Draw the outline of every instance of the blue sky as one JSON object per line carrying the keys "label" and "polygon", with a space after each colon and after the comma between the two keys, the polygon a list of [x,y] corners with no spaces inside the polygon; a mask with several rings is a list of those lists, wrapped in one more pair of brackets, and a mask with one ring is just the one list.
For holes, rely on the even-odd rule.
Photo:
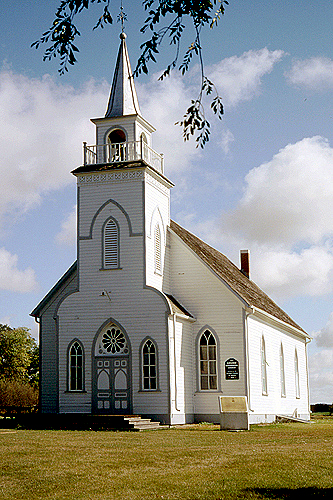
{"label": "blue sky", "polygon": [[[331,1],[327,0],[276,3],[264,1],[231,0],[217,29],[204,31],[202,38],[207,75],[212,79],[223,98],[225,113],[222,121],[215,120],[205,108],[212,127],[211,139],[204,151],[196,149],[194,141],[184,144],[180,127],[173,124],[181,118],[191,98],[196,97],[198,68],[195,63],[185,79],[177,71],[163,83],[157,82],[158,75],[173,55],[167,45],[148,76],[141,76],[136,82],[142,115],[156,126],[153,148],[164,153],[166,173],[174,183],[171,214],[174,219],[224,253],[238,265],[240,248],[249,248],[251,253],[251,278],[314,338],[309,348],[311,402],[333,402],[333,201],[332,96],[333,82]],[[2,0],[0,7],[0,258],[0,322],[13,326],[28,326],[36,338],[38,330],[29,313],[76,258],[75,237],[76,180],[69,172],[82,163],[82,141],[94,144],[94,128],[88,119],[104,115],[119,42],[120,25],[91,32],[100,8],[97,4],[79,20],[80,32],[78,62],[64,77],[58,74],[58,61],[42,62],[42,51],[29,47],[51,23],[59,1]],[[145,17],[140,1],[123,1],[128,18],[125,28],[131,61],[134,68],[145,35],[138,33]],[[116,17],[120,2],[113,0]],[[189,33],[185,41],[192,41]]]}

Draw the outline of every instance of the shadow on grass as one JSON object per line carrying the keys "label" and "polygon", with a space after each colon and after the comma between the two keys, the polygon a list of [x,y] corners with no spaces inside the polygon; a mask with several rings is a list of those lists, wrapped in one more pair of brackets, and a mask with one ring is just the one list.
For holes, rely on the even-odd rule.
{"label": "shadow on grass", "polygon": [[324,488],[309,487],[305,488],[295,488],[297,489],[279,488],[274,489],[266,488],[249,488],[244,491],[245,495],[244,498],[256,498],[280,500],[284,499],[291,500],[298,500],[302,498],[329,499],[333,499],[333,488]]}

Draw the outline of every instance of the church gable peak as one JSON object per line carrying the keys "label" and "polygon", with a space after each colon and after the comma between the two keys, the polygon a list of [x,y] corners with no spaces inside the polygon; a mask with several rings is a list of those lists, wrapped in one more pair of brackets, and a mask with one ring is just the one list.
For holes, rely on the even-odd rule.
{"label": "church gable peak", "polygon": [[126,34],[122,32],[120,36],[121,43],[119,49],[112,83],[108,105],[105,118],[110,118],[136,114],[140,116],[140,110],[130,63],[126,42]]}

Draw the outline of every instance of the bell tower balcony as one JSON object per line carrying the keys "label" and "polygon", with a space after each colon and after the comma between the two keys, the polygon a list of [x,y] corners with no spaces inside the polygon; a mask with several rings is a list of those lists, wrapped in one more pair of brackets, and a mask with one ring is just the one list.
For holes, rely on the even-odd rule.
{"label": "bell tower balcony", "polygon": [[138,141],[90,145],[85,142],[83,144],[83,160],[84,166],[105,165],[112,166],[112,164],[118,164],[142,160],[161,174],[164,174],[164,161],[163,154],[159,154],[151,148],[142,139]]}

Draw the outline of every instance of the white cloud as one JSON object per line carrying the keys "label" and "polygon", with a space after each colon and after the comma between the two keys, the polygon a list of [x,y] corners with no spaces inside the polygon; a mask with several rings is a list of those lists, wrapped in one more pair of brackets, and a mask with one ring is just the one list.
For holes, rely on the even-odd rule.
{"label": "white cloud", "polygon": [[[332,348],[333,348],[333,311],[330,315],[329,319],[325,326],[318,332],[314,334],[315,340],[317,345],[321,347]],[[333,367],[333,361],[332,363],[332,369]]]}
{"label": "white cloud", "polygon": [[142,115],[152,123],[156,130],[153,136],[153,149],[158,152],[163,152],[165,160],[166,173],[182,172],[190,168],[192,160],[201,154],[200,150],[196,148],[195,140],[184,141],[182,135],[182,127],[174,124],[178,121],[181,121],[183,116],[193,97],[193,93],[189,88],[186,78],[182,77],[179,73],[173,72],[170,77],[158,82],[159,75],[155,74],[150,78],[149,82],[143,85],[138,82],[136,84]]}
{"label": "white cloud", "polygon": [[285,73],[287,80],[292,84],[306,87],[307,88],[315,90],[323,90],[333,88],[333,62],[331,59],[323,57],[314,57],[306,60],[298,60],[294,61],[291,70]]}
{"label": "white cloud", "polygon": [[309,366],[310,392],[311,402],[333,403],[333,373],[332,369],[333,363],[333,350],[328,349],[324,349],[309,356]]}
{"label": "white cloud", "polygon": [[60,232],[56,236],[56,240],[58,244],[69,246],[75,245],[76,241],[77,225],[77,206],[75,205],[72,211],[62,223]]}
{"label": "white cloud", "polygon": [[96,115],[96,110],[103,110],[107,101],[108,85],[104,83],[100,84],[90,81],[77,91],[67,85],[58,85],[47,75],[39,79],[31,79],[4,68],[0,73],[0,147],[1,151],[0,166],[0,173],[2,180],[0,188],[0,222],[4,220],[5,215],[21,214],[41,201],[41,196],[50,190],[59,188],[73,181],[70,170],[82,163],[82,150],[81,145],[83,140],[94,140],[94,128],[89,123],[89,118]]}
{"label": "white cloud", "polygon": [[291,250],[273,249],[269,249],[265,247],[258,247],[252,252],[251,267],[254,278],[266,292],[282,299],[286,297],[299,296],[320,296],[330,293],[333,289],[333,249],[328,247],[315,246],[296,252]]}
{"label": "white cloud", "polygon": [[220,143],[221,147],[225,154],[228,154],[230,150],[230,146],[235,139],[233,134],[232,133],[229,129],[226,129],[222,131],[219,143]]}
{"label": "white cloud", "polygon": [[259,93],[262,82],[262,77],[272,71],[275,64],[280,61],[284,54],[282,50],[269,51],[266,47],[256,51],[252,50],[245,52],[239,57],[235,56],[224,59],[218,63],[206,68],[207,74],[212,81],[216,86],[226,106],[236,106],[239,102],[250,100]]}
{"label": "white cloud", "polygon": [[318,136],[310,138],[305,138],[297,143],[288,145],[277,153],[271,161],[251,170],[245,178],[246,184],[243,196],[235,210],[228,214],[225,219],[224,225],[231,229],[240,233],[249,240],[264,243],[281,243],[291,245],[299,242],[320,243],[323,239],[333,235],[333,150],[326,139]]}
{"label": "white cloud", "polygon": [[37,289],[37,283],[35,274],[32,268],[29,267],[23,271],[19,270],[17,266],[18,264],[18,255],[13,255],[4,248],[0,248],[0,289],[8,291],[23,293],[31,292]]}

